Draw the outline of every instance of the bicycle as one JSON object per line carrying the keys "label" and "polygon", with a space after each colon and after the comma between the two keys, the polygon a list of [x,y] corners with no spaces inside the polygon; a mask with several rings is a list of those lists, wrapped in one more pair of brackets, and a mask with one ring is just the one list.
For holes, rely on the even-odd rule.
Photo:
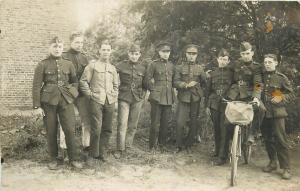
{"label": "bicycle", "polygon": [[238,159],[243,155],[246,165],[250,161],[251,151],[251,144],[246,144],[244,140],[247,140],[249,128],[247,128],[251,123],[253,119],[254,115],[253,106],[256,103],[252,102],[249,102],[249,103],[241,101],[229,101],[224,99],[224,100],[227,104],[225,111],[225,115],[227,119],[230,123],[234,125],[234,131],[232,140],[230,157],[231,167],[231,186],[235,186],[237,184],[236,179],[237,175],[237,171]]}

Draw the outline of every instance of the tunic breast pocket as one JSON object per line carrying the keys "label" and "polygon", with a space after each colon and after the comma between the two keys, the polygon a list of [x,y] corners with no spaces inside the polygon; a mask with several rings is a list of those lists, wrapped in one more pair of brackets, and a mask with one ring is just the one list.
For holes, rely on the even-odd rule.
{"label": "tunic breast pocket", "polygon": [[48,82],[52,82],[56,81],[56,74],[57,74],[55,70],[46,70],[44,73],[45,77],[45,81]]}
{"label": "tunic breast pocket", "polygon": [[69,80],[70,71],[66,69],[65,69],[61,72],[63,73],[63,77],[64,79],[62,80],[66,81],[70,81]]}
{"label": "tunic breast pocket", "polygon": [[93,75],[93,78],[97,80],[101,80],[100,81],[101,84],[103,82],[105,78],[106,72],[104,69],[105,68],[94,68],[94,74],[96,75]]}

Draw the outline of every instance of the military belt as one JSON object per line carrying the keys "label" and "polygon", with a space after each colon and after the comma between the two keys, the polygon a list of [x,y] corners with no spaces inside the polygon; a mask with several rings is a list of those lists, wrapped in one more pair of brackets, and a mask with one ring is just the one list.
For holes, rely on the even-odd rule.
{"label": "military belt", "polygon": [[222,96],[223,92],[223,90],[217,90],[215,91],[217,95]]}
{"label": "military belt", "polygon": [[57,81],[57,83],[53,82],[48,82],[44,84],[46,85],[56,85],[61,86],[65,85],[65,82],[63,81]]}
{"label": "military belt", "polygon": [[238,83],[239,86],[245,86],[249,85],[249,83],[243,80],[239,80]]}

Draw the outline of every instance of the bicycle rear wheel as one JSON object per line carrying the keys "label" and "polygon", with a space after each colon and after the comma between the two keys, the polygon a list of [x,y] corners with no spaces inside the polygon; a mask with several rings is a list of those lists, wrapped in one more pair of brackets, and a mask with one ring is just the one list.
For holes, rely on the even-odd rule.
{"label": "bicycle rear wheel", "polygon": [[237,171],[238,159],[238,155],[239,139],[238,141],[239,133],[239,128],[241,128],[237,125],[236,124],[234,131],[234,133],[231,148],[231,186],[235,186],[236,184]]}
{"label": "bicycle rear wheel", "polygon": [[243,150],[245,164],[248,164],[250,161],[251,160],[252,146],[248,144],[245,144]]}
{"label": "bicycle rear wheel", "polygon": [[248,138],[250,129],[249,128],[245,128],[241,130],[243,131],[242,135],[242,149],[243,157],[246,165],[247,164],[250,162],[252,150],[252,145],[249,141],[248,143]]}

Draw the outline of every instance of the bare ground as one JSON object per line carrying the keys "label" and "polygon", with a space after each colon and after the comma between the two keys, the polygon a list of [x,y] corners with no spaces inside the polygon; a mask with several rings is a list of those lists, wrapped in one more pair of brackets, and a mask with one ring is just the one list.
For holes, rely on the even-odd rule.
{"label": "bare ground", "polygon": [[[291,180],[282,180],[280,176],[280,170],[270,174],[264,173],[260,169],[267,164],[267,156],[260,142],[254,147],[253,157],[250,164],[246,165],[242,164],[242,159],[238,169],[238,185],[235,187],[230,187],[230,164],[222,166],[214,166],[210,156],[213,146],[210,139],[194,146],[191,154],[184,152],[176,154],[172,152],[151,154],[147,151],[147,126],[149,126],[149,121],[145,122],[145,118],[141,117],[143,122],[136,136],[134,148],[127,157],[120,160],[115,159],[112,155],[108,155],[108,163],[100,163],[92,168],[85,168],[80,171],[73,170],[66,161],[58,171],[50,171],[47,167],[47,155],[44,135],[41,121],[31,117],[31,114],[24,118],[24,114],[14,115],[7,117],[0,116],[0,142],[5,155],[5,162],[2,166],[2,184],[1,191],[94,191],[133,191],[137,190],[158,191],[186,191],[190,191],[194,190],[203,191],[227,190],[232,191],[240,190],[245,191],[296,191],[300,190],[300,145],[295,145],[291,152],[292,172],[293,176]],[[114,139],[111,145],[115,145]]]}
{"label": "bare ground", "polygon": [[125,190],[132,191],[139,190],[160,191],[177,190],[181,191],[190,190],[204,191],[219,190],[228,190],[233,191],[237,190],[250,191],[256,190],[263,191],[296,191],[300,189],[300,147],[294,148],[292,158],[293,178],[287,181],[280,178],[280,171],[269,174],[261,172],[261,168],[267,163],[266,154],[257,145],[252,161],[249,165],[240,164],[238,168],[238,185],[235,187],[229,187],[230,169],[230,165],[220,166],[214,166],[209,156],[210,152],[205,144],[199,144],[193,148],[193,154],[182,153],[176,154],[170,153],[153,155],[138,149],[127,158],[118,161],[109,155],[109,162],[105,163],[100,163],[96,168],[89,168],[79,171],[75,171],[66,164],[62,166],[60,170],[56,171],[51,171],[46,167],[46,163],[29,160],[8,160],[3,166],[3,191],[98,191],[113,191]]}

